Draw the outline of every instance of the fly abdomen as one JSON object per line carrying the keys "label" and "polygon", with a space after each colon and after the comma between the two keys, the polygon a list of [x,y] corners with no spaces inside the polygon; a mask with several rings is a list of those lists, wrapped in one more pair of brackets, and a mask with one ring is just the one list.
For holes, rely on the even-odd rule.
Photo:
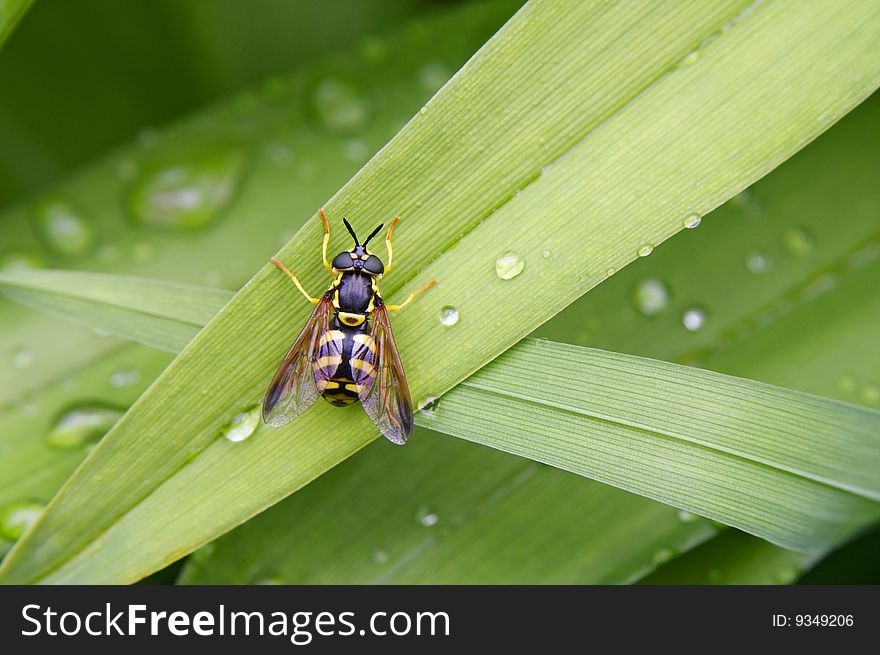
{"label": "fly abdomen", "polygon": [[352,361],[351,357],[356,335],[367,335],[369,325],[366,320],[355,326],[350,326],[340,321],[338,317],[334,319],[333,332],[342,337],[342,346],[340,354],[340,360],[333,375],[327,383],[322,393],[323,398],[335,406],[346,406],[358,401],[359,397],[352,373]]}

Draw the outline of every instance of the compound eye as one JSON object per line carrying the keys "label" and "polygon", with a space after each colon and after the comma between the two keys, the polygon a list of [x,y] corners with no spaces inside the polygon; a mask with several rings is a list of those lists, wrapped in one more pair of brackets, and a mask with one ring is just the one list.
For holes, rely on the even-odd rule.
{"label": "compound eye", "polygon": [[341,252],[333,258],[332,267],[338,270],[345,270],[352,269],[354,265],[352,257],[349,252]]}
{"label": "compound eye", "polygon": [[364,269],[369,273],[375,275],[382,275],[384,272],[384,265],[380,259],[380,258],[374,255],[370,255],[364,264]]}

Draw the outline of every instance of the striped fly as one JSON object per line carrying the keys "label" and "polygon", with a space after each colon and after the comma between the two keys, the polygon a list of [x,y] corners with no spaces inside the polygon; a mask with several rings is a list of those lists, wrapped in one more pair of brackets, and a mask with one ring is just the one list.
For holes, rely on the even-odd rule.
{"label": "striped fly", "polygon": [[366,247],[384,226],[379,224],[361,244],[351,225],[343,217],[343,223],[355,241],[353,247],[336,255],[330,264],[326,258],[331,229],[322,208],[319,212],[325,231],[322,249],[323,265],[334,279],[321,298],[313,298],[289,269],[273,257],[271,262],[289,276],[299,290],[315,307],[310,317],[278,368],[265,394],[262,409],[263,421],[273,427],[284,425],[302,413],[320,396],[335,406],[346,406],[358,401],[377,428],[391,442],[402,445],[408,440],[413,428],[413,412],[411,396],[392,332],[388,312],[402,309],[418,295],[436,284],[434,279],[414,292],[400,305],[385,304],[377,284],[391,269],[393,261],[392,233],[400,218],[395,216],[386,235],[387,265]]}

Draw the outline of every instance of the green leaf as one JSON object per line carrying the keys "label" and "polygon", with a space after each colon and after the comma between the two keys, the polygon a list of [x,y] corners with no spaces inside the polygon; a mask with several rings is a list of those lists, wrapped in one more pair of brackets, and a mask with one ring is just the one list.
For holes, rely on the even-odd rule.
{"label": "green leaf", "polygon": [[101,274],[43,270],[26,270],[13,273],[0,273],[0,290],[12,299],[105,330],[109,333],[171,352],[179,352],[232,296],[232,292],[163,281]]}
{"label": "green leaf", "polygon": [[191,555],[179,582],[190,584],[281,582],[298,584],[437,583],[479,584],[530,583],[621,583],[633,581],[673,555],[713,535],[717,529],[708,521],[683,514],[635,495],[583,479],[562,471],[419,429],[405,449],[392,449],[376,442],[276,506]]}
{"label": "green leaf", "polygon": [[[646,10],[628,5],[579,5],[577,10],[540,2],[526,7],[328,206],[331,217],[403,214],[414,228],[400,228],[399,254],[417,252],[418,258],[401,258],[395,276],[404,286],[386,286],[386,292],[409,291],[431,275],[443,278],[432,300],[419,303],[396,321],[400,344],[417,398],[440,393],[507,347],[606,275],[681,228],[692,213],[703,214],[793,152],[874,89],[878,76],[871,50],[878,22],[873,9],[860,3],[761,5],[734,22],[745,3],[652,5]],[[282,328],[291,321],[266,311],[280,305],[289,289],[268,267],[210,324],[111,433],[4,564],[5,580],[74,579],[109,580],[131,580],[173,559],[293,491],[363,445],[372,436],[365,421],[316,409],[268,439],[262,429],[233,455],[217,436],[232,417],[255,402],[288,337]],[[526,272],[512,281],[498,280],[492,260],[514,247],[526,263]],[[281,256],[286,261],[305,261],[321,231],[314,220]],[[198,513],[168,520],[167,502],[202,485]],[[161,517],[164,530],[153,540],[133,546],[125,531]],[[455,304],[463,319],[449,331],[435,319],[441,304]],[[100,495],[89,477],[111,470],[127,472],[125,486],[106,478]],[[650,48],[619,50],[625,31],[631,39],[650,32]],[[204,452],[187,462],[181,452],[182,443]],[[222,480],[229,474],[237,481],[206,490],[205,480]],[[300,271],[309,288],[317,286],[317,273]],[[197,391],[208,395],[194,410],[188,397]],[[248,368],[228,354],[246,352]],[[479,320],[489,305],[499,318]],[[676,61],[697,62],[669,71]],[[516,139],[497,140],[515,128]],[[543,243],[528,242],[541,229]],[[705,41],[697,56],[687,55]]]}
{"label": "green leaf", "polygon": [[[442,410],[419,415],[421,425],[574,472],[746,530],[781,545],[801,550],[826,548],[880,515],[880,505],[865,500],[880,500],[880,481],[876,474],[880,461],[880,413],[797,392],[678,365],[580,347],[526,339],[443,396]],[[72,295],[84,290],[79,311],[89,315],[89,298],[105,303],[124,297],[141,298],[153,317],[164,321],[163,310],[167,306],[168,322],[185,317],[191,324],[223,303],[224,293],[126,278],[54,272],[37,292],[51,286]],[[139,325],[141,308],[128,306],[130,317],[117,314],[107,328],[124,336],[127,325]],[[559,392],[560,371],[577,371],[566,378],[564,395]],[[180,300],[192,313],[181,311]],[[117,301],[119,312],[127,310]]]}
{"label": "green leaf", "polygon": [[[710,364],[716,370],[865,404],[879,364],[880,352],[864,348],[865,338],[880,331],[880,309],[876,302],[880,258],[867,259],[860,245],[875,228],[880,191],[874,176],[880,151],[880,97],[876,94],[833,129],[749,189],[708,216],[699,229],[683,234],[652,256],[632,264],[543,326],[540,332],[557,338]],[[438,510],[440,534],[413,521],[414,505],[392,507],[383,486],[346,483],[368,459],[384,453],[383,477],[401,457],[378,444],[218,540],[189,559],[182,580],[206,585],[277,577],[287,583],[369,581],[436,583],[497,582],[621,583],[637,579],[670,557],[691,558],[680,552],[711,535],[706,522],[686,513],[675,517],[663,506],[545,466],[519,485],[494,484],[488,473],[499,467],[491,450],[483,450],[486,463],[461,470],[443,458],[406,458],[407,470],[388,482],[392,489],[417,481],[440,479],[427,490],[421,481],[413,490],[419,505]],[[813,561],[817,555],[791,552],[739,532],[737,539],[755,568],[748,578],[777,583]],[[682,579],[719,580],[740,578],[737,554],[725,548],[721,559],[708,567],[698,554]],[[669,298],[655,315],[643,316],[631,296],[643,280],[663,280]],[[462,503],[450,498],[470,493],[485,480],[483,496],[494,500],[484,513],[448,514]],[[688,331],[681,325],[681,314],[694,305],[705,307],[710,316],[700,331]],[[832,269],[836,282],[822,294],[790,294]],[[765,253],[771,260],[770,270],[754,273],[745,265],[753,252]],[[300,530],[312,515],[324,517],[322,530],[332,529],[337,540],[319,538],[316,529]],[[408,447],[419,447],[430,436],[419,431]],[[765,314],[784,300],[788,314]],[[432,440],[431,447],[454,446],[454,440]],[[376,550],[388,568],[367,557]],[[699,343],[703,358],[693,358],[694,342]],[[851,267],[851,250],[862,265]],[[829,225],[827,215],[846,217]],[[352,499],[344,512],[339,498]],[[754,326],[740,335],[742,324]]]}
{"label": "green leaf", "polygon": [[795,581],[801,572],[812,565],[818,558],[816,553],[795,552],[778,548],[767,542],[755,539],[735,530],[728,530],[706,543],[701,545],[685,555],[670,562],[642,580],[643,584],[659,585],[678,584],[790,584]]}
{"label": "green leaf", "polygon": [[4,0],[0,5],[0,45],[1,47],[28,10],[33,2],[33,0]]}

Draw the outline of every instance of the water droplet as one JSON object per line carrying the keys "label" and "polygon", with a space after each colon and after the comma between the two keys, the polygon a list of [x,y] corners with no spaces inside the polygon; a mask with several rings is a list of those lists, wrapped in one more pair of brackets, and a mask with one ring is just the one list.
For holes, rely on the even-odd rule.
{"label": "water droplet", "polygon": [[439,318],[441,323],[446,326],[454,326],[459,320],[459,311],[453,306],[448,305],[441,308]]}
{"label": "water droplet", "polygon": [[232,418],[228,425],[223,429],[223,435],[228,441],[235,442],[240,442],[251,436],[255,430],[259,422],[261,414],[259,405],[251,409],[238,414]]}
{"label": "water droplet", "polygon": [[433,93],[445,84],[447,80],[451,77],[451,73],[448,67],[442,62],[434,62],[424,65],[419,72],[419,80],[422,86],[425,90]]}
{"label": "water droplet", "polygon": [[858,383],[857,379],[851,374],[844,374],[837,380],[837,386],[840,391],[845,394],[851,394],[857,389]]}
{"label": "water droplet", "polygon": [[685,510],[680,510],[677,512],[677,516],[680,521],[684,523],[691,523],[695,522],[699,520],[698,516],[689,512]]}
{"label": "water droplet", "polygon": [[351,161],[355,163],[361,163],[367,160],[370,153],[370,149],[367,143],[360,139],[351,139],[346,142],[344,148],[346,157]]}
{"label": "water droplet", "polygon": [[439,402],[439,398],[436,396],[428,396],[418,403],[418,411],[423,414],[430,416],[436,412]]}
{"label": "water droplet", "polygon": [[48,198],[40,201],[34,206],[33,215],[36,228],[45,240],[49,248],[60,254],[70,256],[76,256],[88,253],[94,245],[95,237],[92,229],[69,204],[56,198]]}
{"label": "water droplet", "polygon": [[419,113],[420,115],[424,115],[426,114],[428,110],[427,106],[424,106],[419,109]]}
{"label": "water droplet", "polygon": [[416,516],[416,521],[421,525],[425,527],[434,527],[438,522],[438,518],[437,513],[431,512],[427,507],[423,506],[418,509]]}
{"label": "water droplet", "polygon": [[13,348],[11,355],[11,364],[13,368],[20,369],[27,368],[33,362],[33,354],[31,350],[24,345]]}
{"label": "water droplet", "polygon": [[614,275],[616,273],[616,269],[614,267],[610,267],[606,269],[605,273],[606,277],[610,277]]}
{"label": "water droplet", "polygon": [[17,541],[31,525],[33,525],[40,516],[44,508],[42,504],[32,501],[16,501],[3,505],[0,509],[0,536],[11,541]]}
{"label": "water droplet", "polygon": [[880,385],[872,383],[867,383],[862,388],[861,393],[861,397],[864,402],[873,405],[880,404]]}
{"label": "water droplet", "polygon": [[663,564],[669,561],[674,557],[675,553],[671,549],[667,548],[660,548],[653,554],[652,559],[653,563],[657,565]]}
{"label": "water droplet", "polygon": [[351,131],[361,128],[367,123],[370,113],[370,107],[363,93],[357,88],[353,82],[335,77],[327,77],[320,80],[315,86],[311,94],[311,107],[320,124],[327,129],[335,131]]}
{"label": "water droplet", "polygon": [[109,379],[110,386],[114,388],[123,388],[132,386],[138,383],[141,378],[141,373],[136,369],[128,367],[123,367],[113,372]]}
{"label": "water droplet", "polygon": [[699,308],[692,308],[687,310],[686,310],[682,316],[682,323],[687,330],[694,332],[700,330],[705,324],[707,317],[705,311]]}
{"label": "water droplet", "polygon": [[811,233],[804,228],[800,227],[795,227],[787,229],[782,238],[783,246],[787,252],[798,257],[804,257],[812,250],[815,244],[815,240]]}
{"label": "water droplet", "polygon": [[746,266],[749,271],[756,274],[760,274],[768,271],[772,266],[772,260],[764,254],[759,252],[752,252],[747,255]]}
{"label": "water droplet", "polygon": [[0,271],[7,272],[25,271],[44,267],[45,263],[41,257],[35,253],[19,252],[11,252],[3,255],[0,259]]}
{"label": "water droplet", "polygon": [[655,316],[665,309],[669,303],[670,293],[668,286],[662,281],[658,279],[650,278],[640,282],[635,289],[633,295],[633,300],[635,305],[639,312],[646,316]]}
{"label": "water droplet", "polygon": [[679,63],[679,67],[686,67],[690,66],[694,64],[699,60],[700,56],[700,50],[694,50],[683,58]]}
{"label": "water droplet", "polygon": [[134,260],[140,263],[145,263],[150,261],[155,257],[156,251],[155,247],[151,242],[143,240],[135,241],[131,246],[131,255]]}
{"label": "water droplet", "polygon": [[542,257],[545,258],[545,259],[550,257],[552,253],[551,252],[550,250],[544,250],[542,253]]}
{"label": "water droplet", "polygon": [[509,280],[521,274],[524,268],[525,263],[521,256],[513,252],[508,252],[496,258],[495,267],[497,276],[503,280]]}
{"label": "water droplet", "polygon": [[240,182],[244,167],[244,156],[238,151],[226,150],[191,159],[149,169],[135,181],[129,192],[129,206],[135,220],[150,227],[161,229],[199,229],[211,224],[222,212],[232,200]]}
{"label": "water droplet", "polygon": [[654,248],[653,244],[647,243],[638,248],[637,255],[640,257],[647,257],[652,253]]}
{"label": "water droplet", "polygon": [[686,217],[683,222],[684,227],[688,229],[694,229],[701,224],[702,217],[696,213],[692,213]]}
{"label": "water droplet", "polygon": [[383,549],[375,549],[372,554],[372,559],[376,564],[383,565],[387,564],[389,562],[390,558],[389,554]]}
{"label": "water droplet", "polygon": [[50,429],[46,439],[49,446],[60,449],[75,449],[90,444],[97,443],[113,426],[121,417],[123,412],[115,408],[100,405],[84,404],[67,410],[61,413]]}

